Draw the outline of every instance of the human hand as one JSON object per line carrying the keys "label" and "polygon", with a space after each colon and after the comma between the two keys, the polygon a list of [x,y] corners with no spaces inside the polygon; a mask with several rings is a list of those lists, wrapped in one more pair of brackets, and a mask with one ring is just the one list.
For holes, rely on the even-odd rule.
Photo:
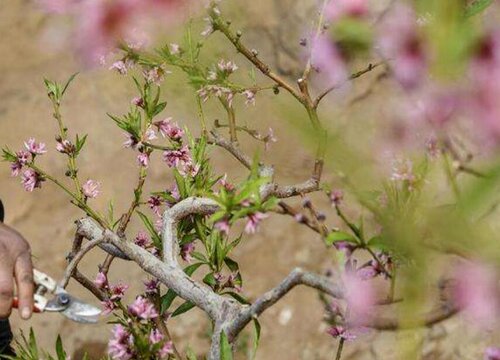
{"label": "human hand", "polygon": [[14,292],[14,281],[17,289],[17,295],[19,299],[19,304],[20,314],[23,319],[29,319],[32,315],[34,286],[33,279],[33,270],[30,247],[24,237],[14,230],[0,222],[0,318],[5,318],[9,316],[11,312]]}

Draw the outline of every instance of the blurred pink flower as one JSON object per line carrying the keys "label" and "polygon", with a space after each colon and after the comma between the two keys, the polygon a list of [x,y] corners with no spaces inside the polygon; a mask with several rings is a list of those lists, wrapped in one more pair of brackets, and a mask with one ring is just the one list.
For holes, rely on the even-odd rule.
{"label": "blurred pink flower", "polygon": [[470,69],[470,73],[473,83],[471,90],[472,94],[470,103],[475,122],[482,133],[487,138],[493,140],[496,144],[500,144],[500,104],[498,101],[500,94],[500,30],[496,30],[488,33],[479,45],[478,49],[471,62]]}
{"label": "blurred pink flower", "polygon": [[26,191],[30,192],[34,191],[35,188],[41,188],[41,183],[45,180],[36,171],[31,169],[28,169],[24,171],[22,175],[21,180],[23,186]]}
{"label": "blurred pink flower", "polygon": [[159,351],[159,355],[163,358],[167,357],[169,355],[173,354],[173,342],[171,341],[167,341]]}
{"label": "blurred pink flower", "polygon": [[271,143],[275,143],[279,140],[275,137],[274,132],[275,131],[271,128],[270,127],[268,133],[264,138],[265,150],[268,151],[270,147]]}
{"label": "blurred pink flower", "polygon": [[146,295],[147,294],[155,294],[158,292],[160,283],[157,279],[151,279],[151,280],[144,282]]}
{"label": "blurred pink flower", "polygon": [[66,154],[72,154],[74,153],[76,149],[72,142],[66,139],[65,140],[59,139],[57,142],[56,146],[56,150],[61,153]]}
{"label": "blurred pink flower", "polygon": [[192,261],[192,255],[191,255],[195,249],[195,245],[194,242],[190,242],[181,246],[181,258],[188,263]]}
{"label": "blurred pink flower", "polygon": [[255,105],[256,101],[256,93],[250,90],[246,90],[242,93],[245,97],[246,98],[245,103],[247,106],[250,105]]}
{"label": "blurred pink flower", "polygon": [[94,180],[89,179],[83,184],[82,189],[83,194],[88,198],[96,198],[100,193],[100,183]]}
{"label": "blurred pink flower", "polygon": [[139,231],[135,238],[134,242],[136,245],[141,247],[144,248],[148,247],[151,243],[151,241],[148,235],[145,231]]}
{"label": "blurred pink flower", "polygon": [[110,300],[113,301],[117,301],[122,299],[125,294],[125,291],[130,287],[126,284],[119,283],[119,284],[110,286],[110,293],[111,295]]}
{"label": "blurred pink flower", "polygon": [[500,294],[498,286],[498,275],[493,267],[479,263],[468,262],[463,264],[455,270],[456,281],[456,285],[454,289],[454,297],[457,304],[465,313],[470,319],[480,326],[488,327],[498,320],[500,315]]}
{"label": "blurred pink flower", "polygon": [[329,19],[333,20],[337,20],[343,17],[351,17],[358,18],[366,16],[368,13],[369,9],[367,0],[333,0],[327,5],[325,10],[325,14]]}
{"label": "blurred pink flower", "polygon": [[150,208],[156,215],[160,216],[161,214],[160,207],[162,204],[162,199],[159,197],[161,196],[150,196],[150,197],[147,202],[147,203]]}
{"label": "blurred pink flower", "polygon": [[149,340],[151,344],[156,344],[160,343],[163,339],[164,338],[160,331],[157,329],[152,329],[150,334],[149,336]]}
{"label": "blurred pink flower", "polygon": [[338,189],[335,189],[331,191],[329,195],[330,201],[332,204],[333,205],[337,205],[337,206],[341,204],[343,200],[344,196],[344,194],[342,190]]}
{"label": "blurred pink flower", "polygon": [[350,271],[345,271],[343,278],[343,282],[345,290],[345,297],[348,307],[349,318],[347,320],[350,325],[354,326],[363,325],[363,322],[368,319],[373,311],[373,308],[375,304],[375,291],[371,283],[372,282],[362,280],[357,274]]}
{"label": "blurred pink flower", "polygon": [[427,66],[427,55],[422,42],[419,36],[419,31],[416,16],[413,10],[408,6],[397,4],[387,16],[382,24],[379,36],[379,45],[383,55],[387,58],[392,59],[390,63],[396,79],[405,87],[411,89],[416,87],[423,80]]}
{"label": "blurred pink flower", "polygon": [[486,348],[484,355],[484,360],[500,360],[500,347],[490,347]]}
{"label": "blurred pink flower", "polygon": [[16,160],[12,162],[10,166],[11,170],[11,175],[14,176],[18,176],[20,173],[24,165],[25,165],[29,162],[31,155],[31,153],[27,151],[23,150],[16,152]]}
{"label": "blurred pink flower", "polygon": [[137,161],[140,166],[146,168],[149,166],[149,155],[146,153],[139,153],[137,156]]}
{"label": "blurred pink flower", "polygon": [[27,150],[33,155],[41,155],[47,152],[45,143],[37,143],[35,139],[33,138],[29,138],[24,144]]}
{"label": "blurred pink flower", "polygon": [[313,65],[320,74],[321,78],[326,80],[329,86],[340,86],[347,80],[348,74],[345,62],[339,50],[333,41],[323,36],[315,40],[312,46],[311,60]]}
{"label": "blurred pink flower", "polygon": [[166,150],[163,154],[163,158],[169,167],[177,167],[178,165],[182,165],[191,162],[191,160],[188,148],[186,145],[181,148],[177,150]]}
{"label": "blurred pink flower", "polygon": [[268,217],[268,215],[261,212],[255,212],[257,213],[249,214],[247,217],[247,223],[245,226],[245,232],[249,234],[254,234],[258,229],[259,225],[261,221]]}
{"label": "blurred pink flower", "polygon": [[226,218],[225,220],[221,220],[217,222],[214,224],[214,228],[223,233],[226,235],[228,235],[230,230],[230,225],[228,220]]}
{"label": "blurred pink flower", "polygon": [[346,328],[340,325],[336,325],[329,328],[327,331],[328,334],[335,338],[341,338],[347,341],[351,341],[356,339],[357,336]]}
{"label": "blurred pink flower", "polygon": [[133,315],[146,320],[155,318],[159,316],[159,315],[154,306],[151,302],[142,296],[138,296],[134,302],[128,307],[129,312]]}
{"label": "blurred pink flower", "polygon": [[95,281],[94,279],[94,283],[98,288],[103,289],[107,287],[108,283],[108,281],[106,276],[103,272],[99,271],[97,275]]}
{"label": "blurred pink flower", "polygon": [[132,359],[134,354],[131,349],[131,345],[133,344],[133,338],[125,328],[120,324],[114,326],[112,331],[113,335],[108,344],[108,354],[112,360],[127,360]]}

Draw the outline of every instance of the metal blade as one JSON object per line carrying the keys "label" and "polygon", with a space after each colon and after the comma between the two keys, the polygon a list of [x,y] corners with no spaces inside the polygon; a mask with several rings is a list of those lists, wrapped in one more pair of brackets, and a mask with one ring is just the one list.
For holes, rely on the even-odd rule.
{"label": "metal blade", "polygon": [[84,302],[72,296],[59,287],[56,291],[57,293],[53,299],[48,302],[45,311],[52,312],[59,312],[71,320],[81,323],[97,323],[101,312],[99,308]]}

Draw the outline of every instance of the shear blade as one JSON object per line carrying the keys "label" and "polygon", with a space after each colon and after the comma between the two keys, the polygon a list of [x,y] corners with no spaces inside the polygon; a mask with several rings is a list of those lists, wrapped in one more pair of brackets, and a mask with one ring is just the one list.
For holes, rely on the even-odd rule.
{"label": "shear blade", "polygon": [[72,320],[77,322],[84,323],[97,323],[100,315],[102,311],[98,308],[83,302],[77,299],[72,297],[70,305],[62,312],[63,315]]}

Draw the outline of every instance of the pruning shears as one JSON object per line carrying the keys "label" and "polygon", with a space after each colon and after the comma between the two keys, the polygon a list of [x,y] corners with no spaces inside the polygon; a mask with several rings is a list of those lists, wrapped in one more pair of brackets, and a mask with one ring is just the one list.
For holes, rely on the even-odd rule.
{"label": "pruning shears", "polygon": [[[64,289],[58,285],[56,281],[49,276],[35,269],[34,274],[35,291],[33,312],[37,313],[48,312],[56,312],[60,313],[73,321],[81,323],[97,323],[101,310],[94,306],[77,299],[71,295]],[[17,297],[14,296],[13,307],[18,308],[19,303]],[[50,300],[44,296],[48,294],[54,295]]]}

